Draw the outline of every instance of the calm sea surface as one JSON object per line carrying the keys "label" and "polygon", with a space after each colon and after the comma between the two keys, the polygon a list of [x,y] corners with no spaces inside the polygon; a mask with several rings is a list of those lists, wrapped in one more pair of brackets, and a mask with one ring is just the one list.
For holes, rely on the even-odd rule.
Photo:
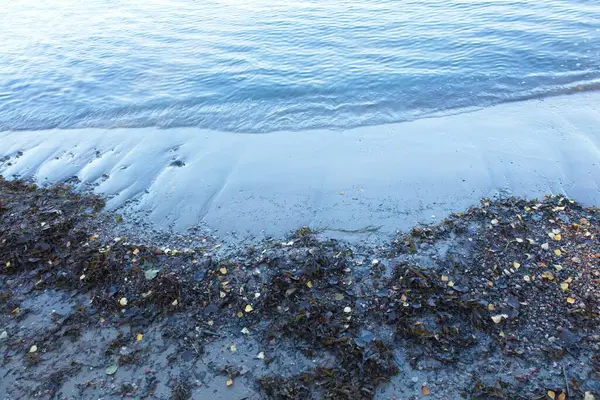
{"label": "calm sea surface", "polygon": [[0,0],[0,130],[90,127],[193,126],[227,131],[260,132],[328,127],[337,129],[407,120],[511,101],[600,88],[600,0],[585,0],[161,0]]}

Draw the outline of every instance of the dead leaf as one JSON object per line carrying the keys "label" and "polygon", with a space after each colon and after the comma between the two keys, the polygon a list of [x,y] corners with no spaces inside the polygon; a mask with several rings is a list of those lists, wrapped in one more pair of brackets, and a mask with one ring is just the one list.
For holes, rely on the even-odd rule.
{"label": "dead leaf", "polygon": [[554,391],[550,390],[548,390],[547,393],[548,397],[553,400],[556,398],[556,395]]}
{"label": "dead leaf", "polygon": [[551,271],[546,271],[542,273],[542,276],[543,278],[551,281],[554,280],[554,276]]}
{"label": "dead leaf", "polygon": [[152,280],[158,275],[159,271],[158,269],[149,269],[151,270],[146,270],[144,273],[146,280]]}
{"label": "dead leaf", "polygon": [[426,396],[429,396],[431,393],[430,389],[425,385],[423,385],[421,389],[422,394]]}
{"label": "dead leaf", "polygon": [[569,297],[568,297],[566,301],[570,304],[575,304],[576,300],[575,298]]}

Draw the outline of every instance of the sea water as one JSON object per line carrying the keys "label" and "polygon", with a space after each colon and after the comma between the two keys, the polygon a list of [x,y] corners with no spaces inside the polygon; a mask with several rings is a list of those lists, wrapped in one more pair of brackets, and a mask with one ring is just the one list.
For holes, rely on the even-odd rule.
{"label": "sea water", "polygon": [[415,119],[484,107],[499,103],[596,89],[600,87],[600,0],[126,0],[0,0],[0,130],[25,130],[90,127],[193,126],[225,131],[260,132],[322,128],[340,129]]}

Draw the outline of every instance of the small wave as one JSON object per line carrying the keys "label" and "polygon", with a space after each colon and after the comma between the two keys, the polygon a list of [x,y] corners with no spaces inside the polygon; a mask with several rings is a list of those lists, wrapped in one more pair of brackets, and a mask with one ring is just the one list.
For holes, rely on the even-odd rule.
{"label": "small wave", "polygon": [[[600,3],[577,0],[553,0],[541,3],[527,0],[481,2],[476,0],[446,1],[373,0],[367,2],[302,0],[295,2],[257,0],[247,4],[214,0],[180,3],[132,1],[107,8],[105,2],[94,0],[85,3],[69,0],[55,4],[27,0],[9,3],[0,18],[0,130],[29,130],[59,128],[170,127],[198,127],[216,130],[254,133],[321,128],[340,129],[412,120],[485,107],[502,103],[596,90],[600,84],[600,36],[592,21],[600,20]],[[82,26],[71,21],[87,21]]]}

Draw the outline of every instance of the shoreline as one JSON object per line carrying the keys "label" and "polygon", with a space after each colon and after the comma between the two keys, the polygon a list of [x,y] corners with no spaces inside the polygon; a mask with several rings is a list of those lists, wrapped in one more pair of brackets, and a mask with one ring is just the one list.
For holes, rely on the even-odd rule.
{"label": "shoreline", "polygon": [[147,223],[160,229],[184,232],[193,226],[215,235],[222,241],[259,240],[266,237],[280,237],[299,226],[308,226],[329,236],[349,240],[384,240],[419,223],[435,223],[451,213],[474,205],[477,198],[499,195],[534,197],[552,193],[576,198],[588,207],[600,204],[600,132],[600,93],[584,93],[573,95],[499,105],[468,113],[396,124],[359,128],[341,132],[327,131],[283,132],[264,134],[240,134],[205,131],[198,129],[97,129],[0,132],[0,175],[32,180],[42,185],[68,182],[81,191],[92,191],[106,197],[108,209],[122,214],[126,222],[134,226]]}
{"label": "shoreline", "polygon": [[546,398],[595,400],[600,393],[600,318],[599,209],[585,207],[561,196],[550,196],[538,202],[516,198],[488,200],[428,227],[418,226],[380,246],[331,240],[302,227],[287,236],[287,241],[267,240],[223,252],[220,243],[207,239],[194,246],[184,241],[163,246],[145,242],[144,231],[133,237],[116,237],[119,223],[98,196],[80,195],[61,185],[40,189],[34,185],[0,178],[0,374],[0,393],[7,397],[74,398],[206,398],[290,399],[325,398],[355,400],[400,398],[537,399]]}

